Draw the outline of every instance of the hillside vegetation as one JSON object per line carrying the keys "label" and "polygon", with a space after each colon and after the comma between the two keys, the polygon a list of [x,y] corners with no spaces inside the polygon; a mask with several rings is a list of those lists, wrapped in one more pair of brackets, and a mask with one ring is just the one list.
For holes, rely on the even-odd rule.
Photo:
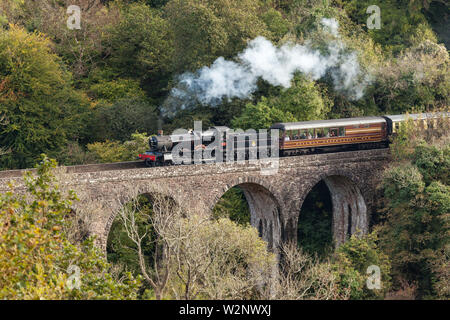
{"label": "hillside vegetation", "polygon": [[[332,208],[330,195],[323,181],[312,189],[299,213],[298,242],[282,244],[279,262],[250,224],[250,209],[242,189],[232,187],[217,203],[210,218],[182,210],[169,198],[161,195],[163,190],[145,197],[139,194],[124,205],[112,225],[107,244],[107,260],[85,232],[85,216],[95,205],[95,199],[83,199],[84,208],[77,207],[78,196],[58,183],[56,164],[67,165],[135,160],[137,153],[147,150],[149,136],[156,134],[160,124],[167,134],[178,128],[192,128],[194,120],[202,120],[204,129],[215,124],[244,129],[267,128],[275,122],[448,110],[450,94],[449,52],[443,42],[448,41],[447,30],[439,24],[448,13],[448,3],[438,0],[324,0],[79,0],[43,1],[0,0],[0,170],[37,167],[37,174],[25,174],[26,193],[20,196],[11,184],[11,191],[0,196],[0,299],[449,299],[450,123],[441,119],[425,131],[410,121],[403,124],[390,147],[394,159],[381,178],[375,212],[371,218],[371,233],[365,236],[355,234],[339,248],[334,247],[331,230]],[[305,49],[328,58],[329,68],[321,72],[294,72],[287,86],[279,72],[270,78],[263,72],[283,66],[259,63],[257,55],[246,61],[262,74],[257,79],[239,78],[243,88],[234,95],[210,96],[210,92],[194,90],[185,84],[213,70],[241,71],[245,54],[259,46],[267,51]],[[368,29],[366,8],[377,4],[381,10],[381,29]],[[74,3],[81,7],[81,29],[69,30],[67,8]],[[380,268],[380,289],[367,288],[367,268],[374,265]]]}
{"label": "hillside vegetation", "polygon": [[[384,1],[320,0],[221,0],[74,1],[81,7],[81,29],[69,29],[66,24],[70,16],[66,11],[73,1],[42,1],[4,0],[0,2],[0,120],[0,147],[4,154],[0,158],[0,169],[33,167],[41,153],[46,153],[65,165],[126,160],[134,160],[135,153],[122,151],[124,142],[133,140],[132,133],[156,134],[159,117],[166,134],[177,128],[191,129],[194,120],[202,120],[205,128],[212,125],[225,125],[236,128],[266,128],[276,121],[296,121],[367,115],[391,114],[448,108],[450,87],[448,50],[442,42],[447,35],[434,32],[432,26],[436,24],[436,7],[448,8],[443,1],[395,0]],[[179,87],[180,76],[210,66],[220,57],[232,62],[258,36],[264,37],[279,47],[288,44],[307,45],[324,54],[330,50],[329,44],[336,40],[343,51],[341,58],[360,69],[362,78],[354,86],[365,83],[363,95],[355,99],[336,85],[336,67],[317,79],[297,72],[288,89],[259,78],[256,90],[250,95],[206,103],[190,99],[188,107],[169,114],[164,108],[169,104],[171,90]],[[381,29],[368,29],[366,8],[370,5],[378,5],[381,10]],[[325,31],[322,23],[324,18],[335,19],[339,26],[337,39]]]}

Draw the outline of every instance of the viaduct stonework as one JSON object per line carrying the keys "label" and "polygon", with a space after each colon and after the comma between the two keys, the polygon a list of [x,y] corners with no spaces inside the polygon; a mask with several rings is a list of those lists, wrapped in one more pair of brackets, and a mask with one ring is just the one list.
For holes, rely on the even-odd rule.
{"label": "viaduct stonework", "polygon": [[[209,214],[214,206],[227,190],[238,185],[244,192],[251,211],[251,224],[258,229],[262,238],[268,242],[269,248],[276,249],[279,244],[285,241],[296,240],[297,234],[297,225],[303,201],[314,186],[323,180],[329,188],[332,200],[333,212],[332,227],[336,244],[343,243],[350,233],[360,230],[364,233],[368,231],[370,217],[372,213],[375,190],[382,172],[390,157],[388,149],[333,153],[280,158],[278,171],[268,175],[261,171],[261,162],[254,162],[189,165],[150,168],[142,167],[141,162],[63,167],[66,172],[64,182],[69,187],[82,191],[80,206],[83,206],[83,197],[93,199],[99,208],[90,213],[87,225],[90,233],[97,236],[98,244],[105,250],[110,227],[122,205],[130,195],[132,189],[142,194],[148,194],[160,190],[171,190],[171,196],[185,208],[193,208],[200,213]],[[15,180],[17,192],[23,191],[22,170],[0,172],[0,193],[8,190],[7,183],[11,180]]]}

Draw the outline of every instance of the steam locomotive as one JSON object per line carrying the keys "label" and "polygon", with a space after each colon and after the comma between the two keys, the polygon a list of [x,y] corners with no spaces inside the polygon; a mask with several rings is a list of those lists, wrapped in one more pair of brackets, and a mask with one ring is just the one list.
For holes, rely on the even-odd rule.
{"label": "steam locomotive", "polygon": [[378,116],[353,118],[283,123],[276,123],[269,128],[277,131],[278,144],[274,143],[274,137],[269,134],[263,137],[245,132],[235,132],[227,127],[212,127],[205,131],[189,131],[168,136],[161,133],[156,136],[150,137],[149,144],[150,150],[138,156],[149,167],[170,165],[184,163],[193,163],[194,157],[202,163],[221,161],[225,159],[239,159],[239,154],[245,159],[254,158],[259,159],[271,154],[275,145],[280,157],[319,153],[384,148],[389,146],[389,137],[396,134],[400,127],[400,123],[410,118],[421,126],[432,126],[441,117],[448,117],[450,112],[444,113]]}

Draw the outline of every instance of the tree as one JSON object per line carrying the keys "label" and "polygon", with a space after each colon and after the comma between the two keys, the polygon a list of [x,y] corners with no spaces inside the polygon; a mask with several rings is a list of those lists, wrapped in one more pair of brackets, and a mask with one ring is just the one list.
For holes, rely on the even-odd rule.
{"label": "tree", "polygon": [[[338,278],[339,287],[343,290],[350,287],[350,298],[359,300],[364,299],[383,299],[391,286],[391,262],[388,255],[382,251],[381,246],[377,243],[379,242],[377,230],[365,236],[354,235],[336,250],[333,259],[333,264],[335,272]],[[366,281],[368,276],[367,273],[368,267],[373,265],[380,269],[380,288],[368,288]]]}
{"label": "tree", "polygon": [[166,298],[171,272],[171,256],[174,252],[172,246],[172,242],[179,234],[167,234],[174,231],[172,228],[176,225],[182,214],[180,207],[175,204],[173,200],[161,193],[154,193],[148,200],[152,201],[143,206],[136,192],[131,198],[129,203],[123,203],[123,206],[119,213],[119,221],[121,228],[116,236],[120,237],[124,236],[125,243],[129,243],[127,249],[133,251],[128,254],[130,260],[126,261],[115,260],[122,263],[127,262],[133,266],[138,265],[140,273],[147,284],[151,288],[154,293],[154,297],[158,300]]}
{"label": "tree", "polygon": [[233,119],[232,122],[232,126],[235,128],[239,128],[244,130],[251,129],[266,129],[270,128],[273,123],[280,122],[289,122],[296,121],[296,118],[289,112],[284,112],[277,108],[269,106],[269,100],[263,97],[259,103],[255,105],[248,103],[240,116]]}
{"label": "tree", "polygon": [[284,37],[288,32],[291,27],[290,22],[286,19],[284,19],[281,12],[271,8],[262,14],[261,19],[266,23],[267,29],[271,32],[272,36],[272,40],[278,41]]}
{"label": "tree", "polygon": [[170,23],[163,17],[159,11],[148,6],[142,3],[137,3],[122,7],[119,24],[107,30],[110,32],[106,42],[110,52],[110,56],[106,62],[108,67],[113,71],[114,77],[132,78],[140,80],[143,87],[151,96],[157,98],[163,95],[169,79],[169,75],[172,70],[173,54],[173,36]]}
{"label": "tree", "polygon": [[122,79],[122,78],[111,80],[100,78],[97,82],[91,85],[89,89],[89,93],[92,98],[96,100],[96,105],[103,105],[107,104],[112,105],[119,100],[126,99],[130,99],[141,100],[145,99],[145,93],[140,87],[139,81],[134,80],[130,79]]}
{"label": "tree", "polygon": [[158,124],[157,122],[158,118],[156,108],[147,99],[136,97],[130,97],[118,100],[111,105],[106,104],[100,105],[93,111],[94,114],[89,124],[92,134],[90,141],[112,140],[125,141],[130,138],[131,134],[137,131],[152,134],[156,133]]}
{"label": "tree", "polygon": [[333,269],[333,266],[330,261],[319,262],[316,257],[306,253],[294,243],[287,243],[282,246],[280,268],[276,285],[276,293],[275,298],[285,300],[305,300],[309,299],[316,300],[334,300],[349,299],[350,295],[350,288],[340,287],[339,278]]}
{"label": "tree", "polygon": [[450,86],[449,65],[450,61],[448,52],[444,46],[436,44],[430,41],[425,41],[416,46],[407,49],[399,56],[397,60],[387,60],[376,72],[376,76],[374,97],[382,113],[404,113],[413,110],[420,111],[445,109],[449,104]]}
{"label": "tree", "polygon": [[334,246],[332,226],[332,214],[333,214],[331,194],[327,186],[323,180],[316,185],[312,189],[303,202],[298,219],[297,238],[297,242],[304,252],[310,254],[315,254],[320,258],[325,258],[331,254],[334,250]]}
{"label": "tree", "polygon": [[[9,14],[9,22],[19,25],[31,32],[37,31],[46,35],[53,43],[52,50],[61,57],[68,67],[77,81],[89,74],[102,60],[108,52],[103,43],[109,25],[114,25],[117,20],[118,14],[117,6],[113,5],[108,7],[103,5],[101,0],[79,0],[75,2],[68,0],[55,1],[51,0],[42,0],[40,1],[21,1],[16,10],[16,14]],[[70,5],[77,5],[81,10],[80,29],[71,29],[67,27],[67,23],[69,16],[67,10]],[[7,11],[11,12],[11,6]]]}
{"label": "tree", "polygon": [[123,142],[119,141],[112,141],[108,140],[104,142],[97,142],[87,145],[87,148],[90,154],[97,162],[102,163],[118,162],[127,161],[132,161],[137,158],[138,154],[143,153],[148,149],[148,145],[149,137],[145,134],[141,134],[137,132],[131,135],[131,140]]}
{"label": "tree", "polygon": [[0,165],[5,168],[24,167],[31,166],[42,152],[48,152],[59,149],[65,143],[68,138],[79,138],[84,136],[85,123],[88,113],[87,104],[84,96],[71,88],[71,76],[61,67],[59,58],[50,52],[50,42],[42,35],[37,33],[29,34],[24,30],[12,25],[9,30],[0,30],[0,112],[8,118],[8,123],[1,127],[0,145],[11,148],[12,153],[1,158]]}
{"label": "tree", "polygon": [[[7,121],[5,116],[0,114],[0,126],[8,124],[7,123]],[[9,153],[9,151],[4,148],[0,147],[0,156],[4,155],[5,154]]]}
{"label": "tree", "polygon": [[380,7],[382,17],[381,22],[381,29],[365,29],[374,40],[382,45],[387,50],[399,53],[404,49],[418,43],[416,39],[419,34],[426,31],[426,38],[436,41],[436,39],[424,15],[421,11],[421,5],[414,7],[414,3],[416,4],[420,2],[425,3],[426,1],[406,1],[388,0],[386,1],[348,0],[335,1],[340,4],[351,19],[360,25],[365,25],[369,16],[366,12],[367,8],[371,5],[376,5]]}
{"label": "tree", "polygon": [[165,7],[165,13],[173,31],[175,48],[174,59],[175,72],[194,71],[203,66],[211,64],[215,59],[221,56],[228,58],[232,57],[246,46],[246,42],[253,39],[259,35],[268,35],[264,22],[257,16],[260,8],[260,2],[251,0],[219,0],[215,1],[197,0],[170,0]]}
{"label": "tree", "polygon": [[226,218],[222,218],[216,221],[194,214],[180,221],[182,230],[181,235],[175,245],[176,251],[174,266],[175,276],[171,285],[176,298],[187,299],[212,299],[216,300],[231,299],[256,299],[267,296],[270,286],[270,276],[273,272],[276,260],[273,254],[268,251],[266,242],[259,238],[257,229],[250,226],[241,226]]}
{"label": "tree", "polygon": [[[44,157],[37,169],[37,176],[28,171],[24,177],[27,190],[25,195],[20,195],[11,184],[11,191],[0,195],[0,278],[1,287],[0,294],[0,299],[132,299],[136,297],[136,291],[139,284],[139,279],[135,279],[129,274],[125,274],[121,281],[111,275],[110,266],[105,260],[99,249],[94,246],[92,237],[81,243],[71,243],[65,231],[73,221],[71,219],[71,206],[77,198],[73,191],[62,193],[59,189],[52,171],[56,164],[54,160]],[[79,274],[74,275],[76,281],[72,281],[71,270],[80,270]]]}
{"label": "tree", "polygon": [[[183,210],[174,201],[169,190],[156,190],[149,195],[152,209],[146,212],[141,205],[124,205],[119,215],[119,220],[123,227],[122,231],[131,242],[130,249],[134,252],[133,257],[139,266],[141,274],[154,293],[156,299],[168,298],[181,299],[248,299],[257,297],[260,290],[271,274],[275,261],[274,256],[267,251],[267,244],[259,238],[257,230],[247,225],[241,226],[225,218],[214,219]],[[131,199],[138,199],[136,191]],[[153,249],[145,251],[150,243]],[[130,201],[135,204],[135,200]]]}
{"label": "tree", "polygon": [[[418,283],[419,297],[437,295],[433,285],[437,281],[433,266],[445,252],[445,247],[448,242],[448,213],[450,209],[450,188],[435,180],[426,186],[422,179],[422,176],[414,166],[410,169],[394,168],[387,172],[384,179],[384,186],[386,203],[384,224],[380,227],[384,250],[388,253],[392,260],[397,285],[403,277],[406,281]],[[414,179],[411,178],[410,170],[415,170]],[[405,183],[398,184],[399,180]]]}
{"label": "tree", "polygon": [[[447,173],[449,160],[448,143],[448,128],[445,134],[441,135],[440,130],[428,129],[429,132],[434,132],[436,139],[432,139],[431,134],[422,136],[427,138],[429,145],[419,139],[407,139],[408,136],[421,137],[421,132],[414,127],[403,129],[393,143],[394,150],[407,150],[400,153],[396,163],[386,170],[381,187],[384,193],[381,211],[382,223],[379,227],[383,250],[388,253],[392,262],[394,286],[398,289],[404,281],[417,286],[417,294],[419,298],[448,298],[449,294],[445,271],[448,267],[448,257],[450,197],[450,190]],[[445,120],[441,120],[438,126],[445,125]],[[397,147],[398,143],[402,143],[402,148]]]}
{"label": "tree", "polygon": [[228,218],[233,221],[240,225],[250,225],[250,209],[248,204],[244,193],[242,189],[238,187],[233,187],[225,193],[217,203],[213,209],[213,217],[217,219],[222,218]]}
{"label": "tree", "polygon": [[268,98],[268,102],[269,106],[276,108],[287,114],[289,113],[293,115],[297,121],[303,121],[323,119],[329,111],[331,102],[327,98],[322,92],[321,88],[313,81],[308,80],[301,76],[296,76],[292,82],[291,87],[284,90],[276,87]]}

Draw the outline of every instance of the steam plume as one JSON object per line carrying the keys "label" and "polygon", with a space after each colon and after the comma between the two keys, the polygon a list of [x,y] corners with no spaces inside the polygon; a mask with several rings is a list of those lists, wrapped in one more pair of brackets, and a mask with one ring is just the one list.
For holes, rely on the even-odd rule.
{"label": "steam plume", "polygon": [[319,79],[328,74],[332,79],[335,90],[344,94],[353,100],[360,99],[364,94],[364,90],[371,79],[362,72],[355,52],[350,52],[340,38],[338,22],[334,19],[323,18],[321,22],[323,29],[334,37],[327,45],[327,53],[323,54],[318,50],[313,48],[308,44],[302,45],[289,43],[277,48],[268,40],[263,37],[258,37],[248,43],[248,47],[237,56],[237,62],[226,60],[222,57],[218,58],[211,66],[202,68],[195,73],[186,73],[180,76],[178,85],[172,90],[169,99],[165,102],[164,109],[174,104],[179,108],[188,108],[191,104],[200,103],[204,105],[218,105],[225,99],[238,98],[242,99],[250,97],[257,88],[257,81],[261,78],[273,85],[289,88],[295,73],[300,72],[313,80]]}

